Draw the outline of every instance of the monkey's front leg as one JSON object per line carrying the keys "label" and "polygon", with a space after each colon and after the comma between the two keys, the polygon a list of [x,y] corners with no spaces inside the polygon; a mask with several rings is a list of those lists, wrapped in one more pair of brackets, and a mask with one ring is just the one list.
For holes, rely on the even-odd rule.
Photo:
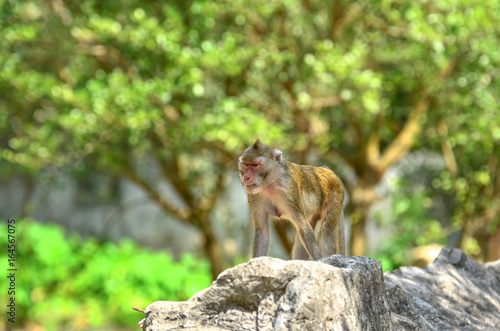
{"label": "monkey's front leg", "polygon": [[257,213],[252,213],[252,220],[254,229],[253,248],[253,256],[251,257],[267,256],[270,240],[270,233],[268,217],[267,213],[261,211]]}

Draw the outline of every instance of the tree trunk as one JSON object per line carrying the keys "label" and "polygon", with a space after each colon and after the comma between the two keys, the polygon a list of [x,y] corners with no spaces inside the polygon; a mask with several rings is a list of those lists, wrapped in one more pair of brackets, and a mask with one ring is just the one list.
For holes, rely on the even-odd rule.
{"label": "tree trunk", "polygon": [[[157,202],[166,213],[175,217],[189,224],[194,226],[201,231],[203,238],[203,247],[211,265],[211,273],[214,280],[223,271],[222,252],[210,219],[210,212],[213,208],[217,197],[221,190],[223,181],[223,176],[219,177],[216,188],[210,200],[209,206],[202,210],[196,207],[200,204],[194,198],[187,187],[182,187],[186,182],[176,181],[171,182],[175,187],[177,193],[185,199],[189,208],[180,208],[167,199],[165,199],[155,187],[151,185],[137,174],[131,166],[123,174],[145,191],[150,199]],[[165,164],[163,167],[168,171]]]}
{"label": "tree trunk", "polygon": [[347,207],[347,211],[350,216],[351,224],[351,230],[349,247],[350,247],[349,252],[351,256],[364,256],[366,253],[366,246],[367,240],[365,230],[370,208],[377,199],[375,188],[376,185],[375,176],[369,175],[360,178],[358,184],[354,187],[350,193],[350,199],[349,204]]}
{"label": "tree trunk", "polygon": [[367,212],[359,209],[358,213],[351,214],[351,220],[356,220],[354,224],[354,221],[351,226],[350,245],[350,256],[364,256],[366,252],[366,242],[367,242],[365,230],[367,217]]}
{"label": "tree trunk", "polygon": [[217,238],[214,231],[208,215],[200,216],[200,229],[202,233],[203,237],[203,246],[206,254],[210,262],[211,268],[211,274],[214,281],[220,273],[224,270],[223,265],[222,258],[222,254],[221,247]]}
{"label": "tree trunk", "polygon": [[495,232],[489,236],[488,241],[486,257],[486,262],[499,260],[500,258],[500,228],[497,227]]}
{"label": "tree trunk", "polygon": [[[476,257],[474,256],[479,262],[483,263],[500,259],[500,228],[496,227],[493,231],[488,226],[497,221],[493,218],[485,218],[480,220],[475,220],[475,222],[470,222],[469,228],[473,229],[471,236],[476,240],[480,250]],[[490,214],[496,215],[496,212]]]}
{"label": "tree trunk", "polygon": [[[500,259],[500,229],[497,229],[494,233],[490,233],[485,229],[478,229],[471,233],[464,229],[462,232],[462,236],[460,241],[459,248],[463,250],[466,253],[473,256],[478,262],[483,263]],[[474,253],[470,251],[470,241],[474,239],[476,240],[479,247],[479,252],[476,254],[471,254]]]}
{"label": "tree trunk", "polygon": [[488,240],[490,236],[487,232],[488,231],[478,231],[474,236],[477,242],[480,249],[479,253],[475,257],[478,262],[483,263],[487,262],[488,256],[488,248],[489,240]]}

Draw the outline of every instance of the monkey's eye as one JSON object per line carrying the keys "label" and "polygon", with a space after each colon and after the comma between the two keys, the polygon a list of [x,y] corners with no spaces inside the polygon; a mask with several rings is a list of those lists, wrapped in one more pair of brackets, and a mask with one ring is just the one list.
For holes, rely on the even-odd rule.
{"label": "monkey's eye", "polygon": [[253,167],[257,167],[258,165],[259,164],[255,162],[250,165]]}

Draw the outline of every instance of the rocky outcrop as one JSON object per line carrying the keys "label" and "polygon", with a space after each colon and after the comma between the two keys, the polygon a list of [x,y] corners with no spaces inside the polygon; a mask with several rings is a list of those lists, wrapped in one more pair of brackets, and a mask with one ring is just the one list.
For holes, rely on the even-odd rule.
{"label": "rocky outcrop", "polygon": [[389,272],[384,275],[393,323],[393,328],[399,330],[500,330],[500,261],[483,265],[479,264],[459,250],[445,247],[433,263],[422,269],[415,267],[403,267],[395,271]]}
{"label": "rocky outcrop", "polygon": [[287,261],[266,257],[258,258],[224,271],[209,288],[196,294],[186,302],[155,302],[146,309],[146,318],[139,323],[146,330],[306,330],[500,330],[500,262],[480,265],[457,249],[444,248],[434,263],[423,269],[415,267],[406,267],[383,275],[380,262],[366,257],[348,257],[334,255],[316,262],[310,261]]}

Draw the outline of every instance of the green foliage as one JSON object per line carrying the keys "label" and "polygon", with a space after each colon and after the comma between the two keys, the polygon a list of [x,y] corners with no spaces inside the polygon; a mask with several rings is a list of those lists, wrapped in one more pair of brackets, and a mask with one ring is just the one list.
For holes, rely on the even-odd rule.
{"label": "green foliage", "polygon": [[[500,184],[499,156],[500,152],[500,116],[497,110],[492,108],[491,99],[500,97],[480,90],[481,82],[471,82],[473,93],[479,93],[485,98],[466,105],[456,105],[464,111],[459,115],[448,114],[448,131],[445,136],[434,133],[429,137],[433,143],[447,143],[453,151],[453,160],[457,165],[455,172],[448,169],[442,173],[431,182],[434,189],[441,189],[456,198],[458,206],[453,217],[456,226],[460,227],[471,219],[489,218],[487,224],[473,224],[477,227],[490,227],[489,232],[500,224],[498,217],[491,219],[488,215],[500,210],[500,196],[495,186]],[[471,110],[483,106],[486,110],[477,118],[477,111]]]}
{"label": "green foliage", "polygon": [[[18,270],[17,275],[16,298],[17,308],[16,325],[21,325],[28,321],[42,325],[50,330],[84,329],[101,326],[133,326],[143,317],[130,308],[144,308],[156,300],[186,300],[195,293],[209,286],[211,279],[208,263],[197,259],[190,255],[185,255],[177,262],[168,254],[155,252],[139,247],[130,240],[123,240],[118,244],[108,242],[100,243],[95,240],[84,241],[77,236],[66,238],[63,230],[57,226],[38,223],[30,220],[16,220],[17,255],[16,262]],[[7,278],[3,277],[0,284],[3,288],[8,288]],[[2,302],[8,302],[7,291],[3,291],[1,297]],[[6,247],[6,236],[1,236],[2,247]]]}
{"label": "green foliage", "polygon": [[[0,155],[5,160],[31,169],[78,160],[87,156],[104,169],[122,168],[131,158],[141,156],[152,149],[197,151],[206,142],[221,144],[227,151],[236,152],[257,136],[266,141],[283,143],[282,148],[304,149],[309,138],[323,151],[342,145],[343,150],[354,153],[357,147],[354,123],[367,135],[380,113],[385,124],[381,130],[382,145],[389,143],[421,94],[430,93],[440,101],[434,104],[437,110],[456,109],[453,105],[474,102],[494,110],[499,90],[496,68],[500,62],[496,49],[498,28],[490,22],[498,21],[499,6],[497,1],[438,1],[431,5],[424,2],[358,1],[342,4],[339,22],[332,21],[332,8],[321,1],[297,1],[275,2],[249,0],[227,3],[201,1],[157,3],[138,1],[124,1],[118,6],[89,1],[53,6],[44,3],[25,1],[4,1],[0,28],[4,37],[0,42],[0,75],[2,88],[11,92],[0,97],[0,112],[8,137],[9,146]],[[459,61],[452,78],[443,83],[437,75],[453,61]],[[157,147],[150,140],[154,133],[162,137]],[[323,100],[337,100],[329,106],[322,106]],[[310,116],[317,121],[306,126]],[[296,139],[285,139],[287,134],[293,135]]]}
{"label": "green foliage", "polygon": [[[392,234],[382,244],[379,250],[375,253],[374,257],[381,260],[384,272],[396,269],[405,264],[408,254],[414,247],[426,245],[434,243],[446,245],[446,240],[449,230],[443,228],[442,224],[430,216],[429,210],[432,206],[433,202],[428,189],[420,189],[415,192],[404,194],[396,194],[392,195],[392,214],[377,215],[377,218],[383,227],[391,229]],[[393,189],[396,192],[402,192],[409,183],[404,180],[396,180]]]}
{"label": "green foliage", "polygon": [[[192,155],[208,148],[207,158],[222,160],[220,150],[235,154],[256,137],[299,151],[316,147],[323,153],[337,149],[347,154],[356,154],[371,133],[378,129],[381,146],[387,146],[399,131],[420,96],[431,94],[433,114],[457,113],[472,105],[471,113],[476,116],[497,108],[500,58],[496,48],[498,40],[499,2],[495,0],[479,1],[379,1],[340,2],[340,9],[320,1],[294,1],[276,2],[248,0],[235,2],[177,1],[155,2],[122,1],[119,6],[87,1],[53,6],[48,3],[25,1],[3,1],[0,29],[5,37],[0,40],[0,83],[2,89],[11,92],[0,97],[0,126],[9,146],[2,146],[0,159],[32,170],[84,160],[107,171],[126,170],[128,164],[148,153],[169,161],[182,151],[190,162]],[[216,166],[207,166],[189,178],[191,184],[202,180],[204,174],[221,172]]]}

